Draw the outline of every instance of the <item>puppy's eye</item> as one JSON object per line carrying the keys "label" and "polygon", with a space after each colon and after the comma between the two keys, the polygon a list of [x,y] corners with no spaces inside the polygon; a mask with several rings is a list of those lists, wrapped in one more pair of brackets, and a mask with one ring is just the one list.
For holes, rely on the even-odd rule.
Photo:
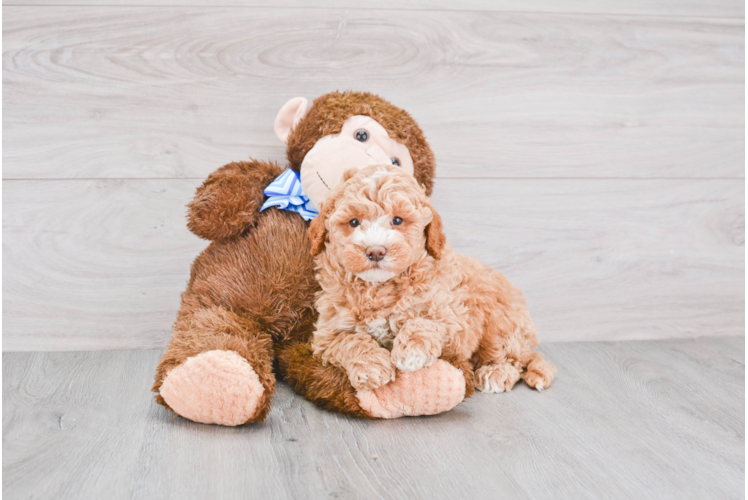
{"label": "puppy's eye", "polygon": [[368,132],[364,129],[360,129],[355,132],[355,137],[358,141],[362,142],[366,142],[368,139]]}
{"label": "puppy's eye", "polygon": [[401,166],[399,159],[395,157],[394,157],[392,158],[391,159],[391,163],[396,166]]}
{"label": "puppy's eye", "polygon": [[360,221],[357,219],[352,219],[349,223],[350,226],[354,228],[359,226],[360,225]]}
{"label": "puppy's eye", "polygon": [[403,221],[403,219],[399,217],[394,217],[392,220],[392,224],[398,226],[396,225],[401,225]]}

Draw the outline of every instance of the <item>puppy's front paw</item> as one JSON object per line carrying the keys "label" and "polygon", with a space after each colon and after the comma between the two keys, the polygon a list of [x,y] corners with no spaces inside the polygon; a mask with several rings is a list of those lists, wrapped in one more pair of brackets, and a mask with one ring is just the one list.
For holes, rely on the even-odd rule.
{"label": "puppy's front paw", "polygon": [[347,369],[348,376],[352,386],[357,390],[376,389],[390,382],[395,380],[396,372],[389,356],[389,352],[384,349],[381,349],[359,360],[352,362]]}
{"label": "puppy's front paw", "polygon": [[397,342],[397,336],[391,355],[392,361],[399,370],[406,372],[412,372],[431,365],[435,362],[440,354],[440,350],[433,346],[431,346],[424,342],[412,341],[407,343],[403,342]]}
{"label": "puppy's front paw", "polygon": [[408,372],[416,371],[422,368],[433,364],[434,360],[430,360],[431,362],[427,364],[429,360],[426,354],[416,352],[412,352],[406,357],[395,360],[396,367],[401,371]]}

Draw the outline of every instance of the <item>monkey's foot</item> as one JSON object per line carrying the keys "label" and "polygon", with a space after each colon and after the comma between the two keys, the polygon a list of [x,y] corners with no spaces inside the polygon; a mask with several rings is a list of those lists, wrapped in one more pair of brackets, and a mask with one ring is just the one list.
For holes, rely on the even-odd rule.
{"label": "monkey's foot", "polygon": [[211,350],[189,358],[185,362],[169,371],[160,389],[160,394],[172,410],[180,416],[199,423],[235,426],[249,422],[256,415],[259,402],[265,390],[262,385],[257,374],[248,361],[234,351],[222,350]]}
{"label": "monkey's foot", "polygon": [[464,400],[465,394],[465,380],[462,371],[443,360],[437,360],[433,365],[411,372],[397,371],[396,380],[374,390],[363,390],[356,393],[360,405],[371,417],[388,419],[406,416],[417,416],[438,414],[452,409]]}

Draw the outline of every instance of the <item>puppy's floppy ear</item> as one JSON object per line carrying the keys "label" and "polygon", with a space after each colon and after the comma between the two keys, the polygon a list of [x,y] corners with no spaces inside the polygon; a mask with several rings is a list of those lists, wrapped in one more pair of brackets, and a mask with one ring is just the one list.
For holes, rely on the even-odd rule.
{"label": "puppy's floppy ear", "polygon": [[427,225],[425,230],[426,236],[426,249],[429,255],[438,260],[441,256],[443,248],[446,242],[446,238],[443,232],[443,227],[440,215],[428,203],[428,206],[433,216],[431,222]]}
{"label": "puppy's floppy ear", "polygon": [[350,168],[348,169],[343,173],[342,182],[348,181],[351,178],[359,171],[359,169],[354,167],[355,168]]}
{"label": "puppy's floppy ear", "polygon": [[311,222],[308,232],[311,242],[311,256],[317,256],[324,250],[327,231],[325,223],[329,213],[331,213],[334,209],[335,204],[333,199],[329,199],[323,203],[319,215]]}

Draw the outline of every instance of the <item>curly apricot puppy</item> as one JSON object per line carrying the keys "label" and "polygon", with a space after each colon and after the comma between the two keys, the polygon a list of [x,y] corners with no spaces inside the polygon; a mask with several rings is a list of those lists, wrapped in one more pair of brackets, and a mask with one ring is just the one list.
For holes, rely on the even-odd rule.
{"label": "curly apricot puppy", "polygon": [[322,362],[344,368],[355,389],[374,389],[394,380],[397,368],[402,371],[414,371],[433,363],[444,354],[471,361],[475,367],[476,387],[485,392],[498,393],[510,390],[521,377],[531,387],[541,390],[551,385],[555,371],[535,349],[539,342],[523,296],[503,275],[472,258],[455,253],[446,242],[440,218],[416,180],[395,167],[381,165],[345,173],[346,180],[329,195],[319,216],[310,227],[312,248],[321,289],[316,303],[319,315],[312,343],[314,353]]}

